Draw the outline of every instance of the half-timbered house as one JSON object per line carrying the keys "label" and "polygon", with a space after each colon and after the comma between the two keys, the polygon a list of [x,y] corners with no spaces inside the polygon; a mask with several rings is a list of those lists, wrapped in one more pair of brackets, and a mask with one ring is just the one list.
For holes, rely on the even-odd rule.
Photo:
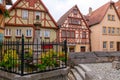
{"label": "half-timbered house", "polygon": [[6,9],[6,5],[12,5],[12,1],[10,0],[0,0],[0,41],[4,40],[3,39],[4,30],[5,18]]}
{"label": "half-timbered house", "polygon": [[57,32],[58,26],[57,28],[57,23],[56,23],[46,7],[43,3],[42,0],[17,0],[9,10],[10,14],[10,17],[5,19],[5,39],[13,39],[11,40],[21,39],[23,33],[24,37],[25,35],[25,40],[28,40],[29,38],[29,41],[34,42],[38,37],[38,40],[45,40],[54,41],[56,40]]}
{"label": "half-timbered house", "polygon": [[77,6],[76,4],[75,6],[74,6],[68,11],[58,20],[57,24],[58,24],[60,29],[59,32],[59,41],[61,42],[65,40],[67,40],[68,52],[83,52],[90,51],[90,31],[88,26],[85,20],[78,7]]}

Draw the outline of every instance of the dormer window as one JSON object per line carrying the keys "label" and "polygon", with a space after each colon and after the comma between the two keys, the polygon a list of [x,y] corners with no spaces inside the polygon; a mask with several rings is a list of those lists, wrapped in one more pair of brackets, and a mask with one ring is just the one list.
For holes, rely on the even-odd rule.
{"label": "dormer window", "polygon": [[37,11],[35,14],[35,18],[36,20],[40,20],[40,12]]}
{"label": "dormer window", "polygon": [[3,0],[0,0],[0,4],[3,4]]}

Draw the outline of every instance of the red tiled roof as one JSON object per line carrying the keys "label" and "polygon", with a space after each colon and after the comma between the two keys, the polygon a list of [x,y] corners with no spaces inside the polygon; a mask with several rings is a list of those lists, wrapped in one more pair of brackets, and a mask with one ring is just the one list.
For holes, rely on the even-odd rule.
{"label": "red tiled roof", "polygon": [[115,4],[117,10],[120,17],[120,0],[118,0]]}
{"label": "red tiled roof", "polygon": [[94,11],[89,15],[86,16],[86,18],[88,21],[88,25],[90,26],[100,23],[103,19],[111,4],[112,5],[113,5],[114,8],[117,13],[117,11],[115,7],[114,2],[111,1],[107,3]]}

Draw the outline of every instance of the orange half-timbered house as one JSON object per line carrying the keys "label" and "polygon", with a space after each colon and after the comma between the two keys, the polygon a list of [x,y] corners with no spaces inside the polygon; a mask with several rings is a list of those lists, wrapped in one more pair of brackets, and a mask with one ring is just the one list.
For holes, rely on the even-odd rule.
{"label": "orange half-timbered house", "polygon": [[5,14],[4,16],[6,9],[6,5],[12,5],[12,1],[10,0],[0,0],[0,41],[4,40],[3,39],[4,30],[5,18]]}
{"label": "orange half-timbered house", "polygon": [[56,40],[57,32],[57,28],[58,30],[57,24],[54,20],[52,16],[50,14],[48,10],[44,4],[43,4],[42,0],[17,0],[10,9],[9,12],[10,10],[10,17],[8,18],[6,18],[5,23],[6,21],[5,26],[5,39],[13,39],[13,40],[17,39],[21,39],[23,33],[25,37],[25,40],[29,40],[28,39],[33,42],[34,40],[34,38],[40,38],[41,40],[48,39],[50,40],[48,41],[54,41]]}
{"label": "orange half-timbered house", "polygon": [[60,18],[57,23],[60,27],[59,34],[59,41],[61,42],[66,39],[67,40],[68,52],[83,52],[90,51],[90,38],[89,40],[90,36],[90,31],[88,26],[83,16],[77,6],[76,4],[74,7],[73,7]]}

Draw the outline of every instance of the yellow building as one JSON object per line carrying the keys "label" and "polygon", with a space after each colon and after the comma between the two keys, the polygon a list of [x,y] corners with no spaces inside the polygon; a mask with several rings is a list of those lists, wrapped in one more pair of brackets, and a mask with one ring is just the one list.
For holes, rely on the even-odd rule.
{"label": "yellow building", "polygon": [[10,0],[0,0],[0,41],[4,40],[3,39],[4,28],[5,18],[6,6],[7,5],[12,5],[12,1]]}
{"label": "yellow building", "polygon": [[50,14],[48,10],[45,6],[41,0],[17,0],[9,10],[10,12],[10,17],[5,19],[5,39],[13,39],[11,40],[21,39],[23,33],[24,37],[25,35],[25,40],[29,40],[28,39],[32,42],[34,42],[35,37],[36,38],[40,38],[42,40],[46,40],[55,41],[56,39],[57,34],[57,30],[58,28],[56,23]]}
{"label": "yellow building", "polygon": [[114,2],[111,1],[107,3],[99,8],[92,12],[90,8],[89,12],[90,10],[89,14],[86,19],[87,19],[89,25],[91,30],[91,47],[92,51],[120,51],[120,19],[114,3]]}

